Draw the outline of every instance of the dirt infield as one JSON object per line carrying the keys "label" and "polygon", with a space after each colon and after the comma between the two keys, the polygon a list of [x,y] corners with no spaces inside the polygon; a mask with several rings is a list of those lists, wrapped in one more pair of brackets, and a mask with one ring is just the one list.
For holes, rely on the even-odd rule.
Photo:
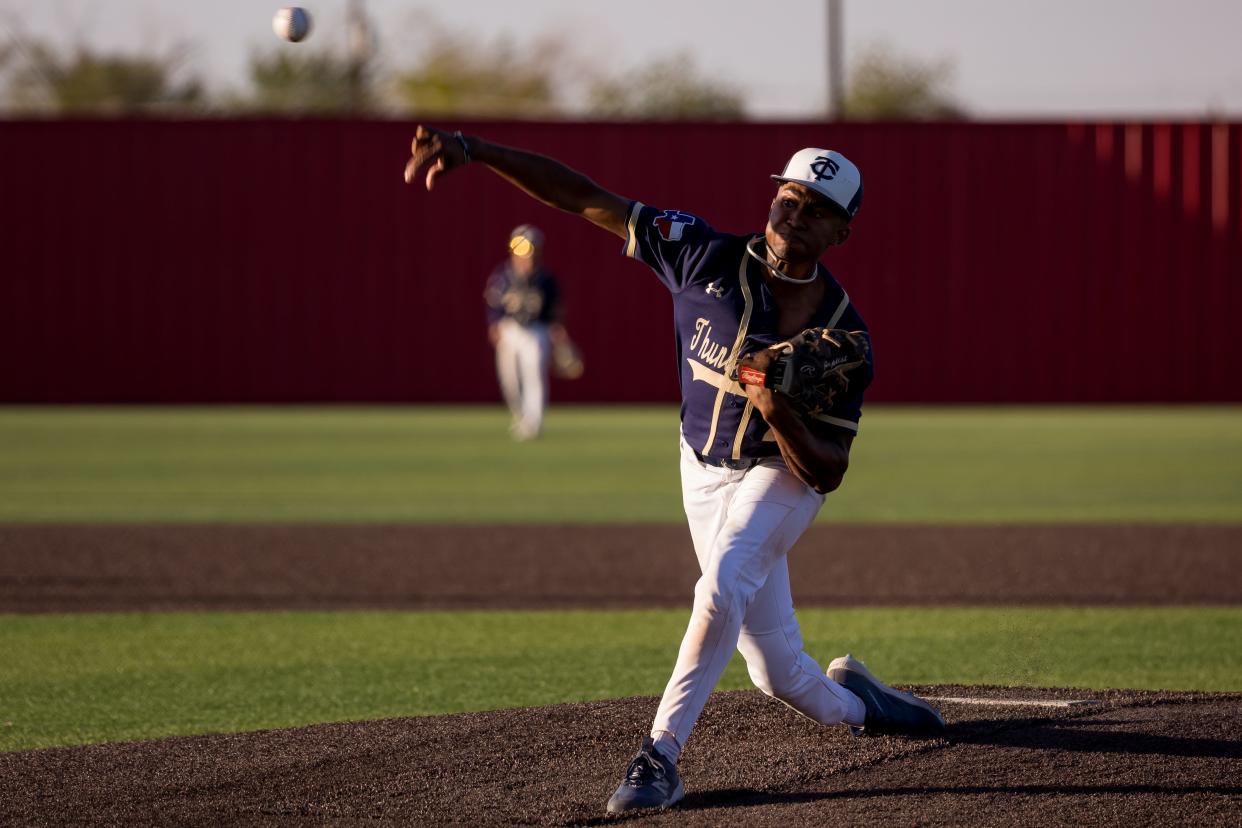
{"label": "dirt infield", "polygon": [[[925,696],[970,700],[939,702],[951,726],[947,739],[851,738],[843,727],[823,728],[753,691],[714,694],[681,761],[687,796],[674,811],[611,820],[603,809],[658,702],[647,698],[435,717],[397,719],[0,754],[0,825],[546,824],[550,825],[649,824],[720,826],[833,825],[1236,825],[1242,808],[1242,694],[1111,692],[937,686],[915,688]],[[0,526],[0,612],[267,608],[688,606],[695,575],[687,534],[682,527]],[[1242,527],[1180,526],[873,527],[814,527],[791,556],[799,604],[1232,604],[1242,602]],[[1068,700],[1090,702],[1072,707],[1035,704]]]}
{"label": "dirt infield", "polygon": [[1162,693],[1080,693],[959,687],[922,687],[927,696],[1087,697],[1099,703],[1087,707],[1055,708],[945,704],[949,738],[926,742],[887,737],[854,739],[843,727],[823,728],[752,691],[715,694],[680,765],[688,790],[683,804],[667,812],[610,820],[603,807],[637,743],[637,731],[653,714],[657,699],[649,698],[417,719],[402,719],[0,755],[0,824],[51,825],[82,822],[117,825],[460,824],[588,825],[606,823],[724,826],[851,825],[1236,825],[1242,797],[1242,697]]}
{"label": "dirt infield", "polygon": [[[0,525],[0,612],[123,610],[353,608],[512,608],[688,606],[697,572],[687,530],[681,526],[194,526],[34,526]],[[796,599],[801,606],[933,604],[1165,604],[1242,602],[1242,526],[1149,525],[949,527],[813,526],[790,555]]]}

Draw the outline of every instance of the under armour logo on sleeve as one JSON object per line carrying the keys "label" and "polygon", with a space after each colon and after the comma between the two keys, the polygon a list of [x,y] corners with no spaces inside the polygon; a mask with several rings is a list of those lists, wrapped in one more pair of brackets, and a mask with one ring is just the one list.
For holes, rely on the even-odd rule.
{"label": "under armour logo on sleeve", "polygon": [[662,238],[666,241],[681,241],[684,227],[695,224],[696,218],[692,215],[675,210],[666,210],[653,219],[653,224],[659,231]]}

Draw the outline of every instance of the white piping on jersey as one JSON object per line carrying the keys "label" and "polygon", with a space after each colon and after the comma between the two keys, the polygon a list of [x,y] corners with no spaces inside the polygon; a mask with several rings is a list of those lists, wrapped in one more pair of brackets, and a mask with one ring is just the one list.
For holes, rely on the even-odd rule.
{"label": "white piping on jersey", "polygon": [[[819,415],[813,415],[816,419],[851,431],[857,433],[858,429],[858,423],[844,419],[821,414]],[[834,312],[827,325],[828,328],[835,328],[840,319],[850,304],[850,300],[848,294],[843,290],[843,295],[840,303]]]}
{"label": "white piping on jersey", "polygon": [[844,419],[821,414],[819,415],[812,415],[816,419],[851,431],[857,433],[859,427],[858,423]]}
{"label": "white piping on jersey", "polygon": [[[742,346],[745,340],[753,307],[753,298],[747,277],[747,272],[748,257],[744,254],[740,257],[739,276],[739,281],[744,300],[744,308],[734,345],[731,349],[727,366],[735,363]],[[725,396],[725,390],[722,386],[716,395],[709,434],[701,453],[709,455],[717,431],[722,403]],[[734,458],[738,457],[736,445],[734,451]]]}
{"label": "white piping on jersey", "polygon": [[626,255],[631,258],[637,258],[637,241],[636,226],[639,214],[644,205],[636,200],[632,206],[630,214],[627,219],[627,236]]}
{"label": "white piping on jersey", "polygon": [[850,304],[850,300],[847,293],[842,289],[843,294],[842,299],[826,326],[829,328],[835,328],[840,319]]}
{"label": "white piping on jersey", "polygon": [[[840,427],[855,433],[859,432],[859,424],[856,422],[821,414],[819,415],[811,415],[814,419]],[[770,426],[761,439],[761,442],[775,442],[776,438]]]}

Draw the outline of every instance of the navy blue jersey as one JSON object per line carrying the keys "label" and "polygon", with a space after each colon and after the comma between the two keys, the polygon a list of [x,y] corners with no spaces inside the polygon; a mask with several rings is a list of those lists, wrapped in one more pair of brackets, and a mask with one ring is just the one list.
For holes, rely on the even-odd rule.
{"label": "navy blue jersey", "polygon": [[[649,265],[672,294],[682,401],[681,416],[683,436],[693,449],[711,457],[741,459],[769,456],[779,453],[769,427],[753,408],[741,386],[729,378],[730,368],[755,340],[775,342],[785,338],[778,335],[779,312],[764,277],[764,265],[747,254],[745,246],[753,237],[716,232],[702,218],[674,210],[659,210],[634,201],[628,214],[625,254]],[[866,325],[842,288],[821,264],[818,271],[826,286],[824,299],[806,327],[828,327],[867,331]],[[836,395],[832,407],[815,418],[822,427],[857,433],[865,390],[874,372],[868,369],[845,393]]]}
{"label": "navy blue jersey", "polygon": [[539,268],[527,278],[518,277],[509,260],[505,260],[495,268],[487,283],[484,294],[489,324],[494,324],[504,318],[509,318],[523,325],[549,324],[558,320],[559,289],[555,278],[547,269]]}

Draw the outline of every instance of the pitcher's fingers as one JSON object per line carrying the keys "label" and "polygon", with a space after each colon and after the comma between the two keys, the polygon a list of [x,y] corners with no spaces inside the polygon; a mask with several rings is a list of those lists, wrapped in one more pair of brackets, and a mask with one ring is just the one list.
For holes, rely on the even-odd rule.
{"label": "pitcher's fingers", "polygon": [[429,169],[426,178],[426,188],[429,192],[432,190],[436,179],[444,172],[445,163],[443,158],[439,158]]}
{"label": "pitcher's fingers", "polygon": [[434,136],[433,132],[420,124],[416,129],[414,136],[411,142],[411,150],[412,154],[416,154],[421,145],[428,143]]}

